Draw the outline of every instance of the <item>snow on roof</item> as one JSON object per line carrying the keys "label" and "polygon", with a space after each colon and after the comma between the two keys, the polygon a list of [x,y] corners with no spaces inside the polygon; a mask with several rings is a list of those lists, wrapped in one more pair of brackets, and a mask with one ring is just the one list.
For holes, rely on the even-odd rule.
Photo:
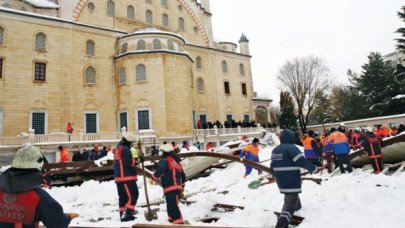
{"label": "snow on roof", "polygon": [[405,98],[405,94],[400,94],[396,96],[391,99],[401,99]]}
{"label": "snow on roof", "polygon": [[178,37],[184,41],[185,44],[185,38],[179,34],[171,32],[164,31],[154,28],[146,28],[144,29],[138,30],[130,34],[123,36],[123,37],[132,35],[149,34],[151,33],[164,34]]}
{"label": "snow on roof", "polygon": [[61,6],[52,1],[46,0],[23,0],[23,1],[36,7],[45,8],[58,8]]}

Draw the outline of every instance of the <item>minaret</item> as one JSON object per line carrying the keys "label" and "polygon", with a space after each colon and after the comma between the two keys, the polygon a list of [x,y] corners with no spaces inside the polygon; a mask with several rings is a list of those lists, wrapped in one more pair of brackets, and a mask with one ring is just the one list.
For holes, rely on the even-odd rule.
{"label": "minaret", "polygon": [[201,0],[200,2],[202,7],[204,8],[206,12],[210,13],[210,5],[209,0]]}
{"label": "minaret", "polygon": [[239,41],[240,49],[240,53],[246,55],[250,55],[249,46],[249,41],[246,36],[242,33],[241,37]]}

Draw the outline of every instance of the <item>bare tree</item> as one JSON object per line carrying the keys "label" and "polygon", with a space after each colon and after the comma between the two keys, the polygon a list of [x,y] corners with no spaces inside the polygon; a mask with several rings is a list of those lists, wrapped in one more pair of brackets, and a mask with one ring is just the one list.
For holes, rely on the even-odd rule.
{"label": "bare tree", "polygon": [[324,90],[328,88],[328,78],[329,70],[324,63],[324,61],[317,57],[310,56],[298,58],[298,57],[291,61],[287,61],[281,68],[279,72],[278,79],[282,84],[283,87],[292,94],[297,106],[297,111],[300,127],[302,132],[306,132],[306,128],[309,118],[309,116],[314,107],[316,93],[320,90]]}

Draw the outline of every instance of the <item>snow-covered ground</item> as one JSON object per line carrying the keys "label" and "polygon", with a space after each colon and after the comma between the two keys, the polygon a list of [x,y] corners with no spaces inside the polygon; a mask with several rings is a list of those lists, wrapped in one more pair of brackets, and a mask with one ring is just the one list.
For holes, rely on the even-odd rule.
{"label": "snow-covered ground", "polygon": [[[303,191],[300,195],[303,208],[295,214],[306,218],[299,228],[344,227],[368,228],[373,227],[405,227],[405,221],[401,215],[405,210],[405,171],[396,176],[375,175],[357,168],[353,173],[330,177],[327,173],[312,175],[323,179],[322,185],[318,185],[311,181],[303,181]],[[281,210],[284,195],[280,194],[275,183],[262,186],[256,190],[249,189],[248,184],[259,177],[255,170],[247,178],[243,180],[244,168],[242,164],[231,164],[225,169],[216,171],[208,177],[196,179],[186,183],[185,194],[193,193],[211,189],[215,190],[189,197],[187,201],[198,201],[190,205],[180,204],[180,208],[184,219],[195,225],[238,227],[271,227],[275,225],[277,217],[272,212]],[[151,222],[146,221],[144,215],[146,208],[137,208],[138,212],[137,218],[134,222],[120,223],[118,213],[118,199],[116,187],[113,181],[100,183],[95,181],[89,181],[78,187],[67,187],[53,188],[48,191],[55,199],[61,203],[65,211],[79,213],[80,217],[72,221],[71,225],[98,227],[123,227],[138,223],[169,224],[167,220],[166,205],[152,206],[152,208],[159,208],[158,219]],[[212,212],[213,205],[219,203],[243,206],[244,210],[238,209],[233,212]],[[160,186],[148,184],[149,196],[150,200],[162,199],[163,193]],[[142,178],[138,179],[139,194],[138,204],[144,204],[145,198]],[[273,147],[261,148],[260,155],[261,161],[270,158]],[[207,224],[195,221],[206,216],[221,218],[215,223]],[[228,194],[219,194],[224,191],[228,191]],[[263,163],[268,166],[269,162]]]}

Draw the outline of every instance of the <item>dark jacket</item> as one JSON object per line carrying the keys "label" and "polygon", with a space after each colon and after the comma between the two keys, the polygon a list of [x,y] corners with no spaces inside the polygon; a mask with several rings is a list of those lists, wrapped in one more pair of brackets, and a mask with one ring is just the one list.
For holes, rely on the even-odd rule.
{"label": "dark jacket", "polygon": [[184,173],[181,165],[180,162],[176,161],[177,159],[173,158],[171,155],[160,160],[158,164],[158,167],[154,174],[153,174],[155,179],[161,178],[161,181],[163,189],[163,192],[166,193],[173,191],[181,191],[183,187],[184,189],[186,178],[185,173]]}
{"label": "dark jacket", "polygon": [[47,228],[63,228],[68,227],[70,220],[63,212],[61,205],[56,201],[44,190],[40,188],[42,180],[42,175],[40,171],[33,169],[17,169],[11,168],[0,174],[0,228],[12,228],[16,227],[16,224],[24,224],[21,228],[35,228],[40,220]]}
{"label": "dark jacket", "polygon": [[127,141],[121,141],[118,145],[116,150],[114,154],[114,168],[115,182],[137,181],[135,180],[137,180],[136,161],[133,157],[130,148]]}
{"label": "dark jacket", "polygon": [[304,168],[311,172],[315,171],[317,167],[304,158],[304,156],[294,144],[296,141],[294,133],[290,130],[286,129],[281,132],[280,139],[281,144],[274,149],[272,153],[272,161],[269,167],[273,170],[273,175],[276,179],[277,184],[281,193],[301,193],[301,179],[300,168]]}
{"label": "dark jacket", "polygon": [[360,142],[366,152],[367,152],[369,157],[372,158],[378,158],[382,157],[381,147],[382,139],[383,138],[377,137],[376,137],[374,133],[370,132],[367,132],[366,135],[362,135],[360,139]]}

